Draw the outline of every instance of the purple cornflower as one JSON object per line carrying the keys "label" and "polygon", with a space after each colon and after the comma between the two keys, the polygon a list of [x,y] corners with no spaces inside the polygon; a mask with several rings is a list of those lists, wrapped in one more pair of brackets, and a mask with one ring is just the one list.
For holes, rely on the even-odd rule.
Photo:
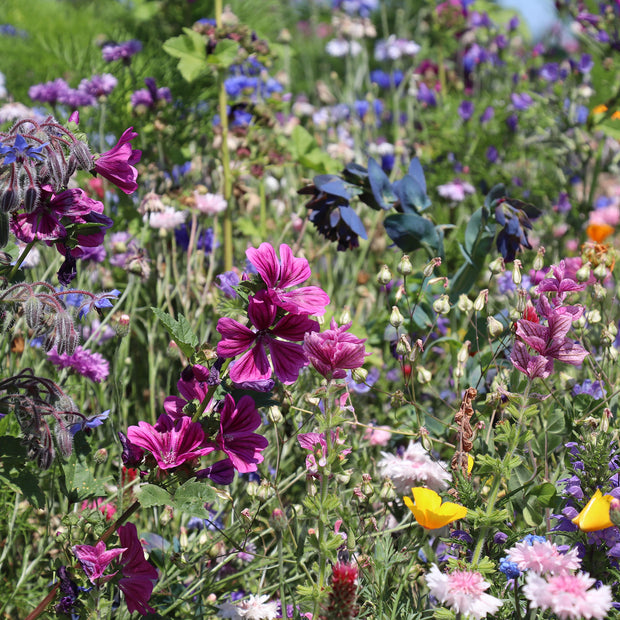
{"label": "purple cornflower", "polygon": [[302,283],[310,277],[311,272],[307,259],[294,257],[291,248],[285,244],[280,245],[280,260],[278,260],[275,250],[269,243],[262,243],[258,249],[250,248],[245,252],[249,261],[255,268],[267,286],[266,296],[276,305],[289,312],[296,314],[304,314],[323,315],[326,307],[330,300],[327,294],[320,288],[316,286],[310,286],[298,288],[293,291],[284,290]]}
{"label": "purple cornflower", "polygon": [[460,117],[461,117],[463,121],[468,121],[472,116],[474,112],[474,102],[467,100],[461,102],[458,108],[458,113]]}
{"label": "purple cornflower", "polygon": [[492,145],[490,146],[489,146],[486,152],[486,156],[487,160],[491,163],[495,163],[498,159],[499,157],[499,153],[496,147]]}
{"label": "purple cornflower", "polygon": [[434,92],[423,82],[421,82],[418,87],[417,100],[425,104],[430,107],[437,107],[437,99]]}
{"label": "purple cornflower", "polygon": [[117,78],[110,74],[106,73],[99,75],[94,75],[89,79],[83,79],[78,86],[78,90],[86,93],[96,99],[103,97],[107,97],[114,89],[118,82]]}
{"label": "purple cornflower", "polygon": [[113,148],[99,156],[94,162],[94,172],[102,176],[114,184],[126,194],[132,194],[138,187],[136,180],[138,175],[137,169],[133,166],[140,161],[142,151],[132,148],[131,141],[139,135],[130,126],[122,135],[118,142]]}
{"label": "purple cornflower", "polygon": [[30,87],[28,93],[30,98],[34,101],[38,101],[42,103],[48,103],[52,106],[56,104],[69,89],[67,82],[61,78],[57,78],[56,80],[40,84],[34,85]]}
{"label": "purple cornflower", "polygon": [[131,103],[134,108],[144,107],[148,109],[154,109],[160,102],[165,103],[171,103],[172,99],[170,89],[166,87],[157,88],[154,78],[145,78],[146,89],[135,91],[131,96]]}
{"label": "purple cornflower", "polygon": [[195,459],[214,450],[213,446],[201,447],[204,441],[204,433],[200,424],[192,421],[190,417],[184,416],[176,420],[163,413],[158,419],[155,427],[141,420],[137,426],[129,426],[127,433],[127,437],[132,444],[145,449],[152,453],[155,458],[160,469],[169,469],[177,467],[188,461]]}
{"label": "purple cornflower", "polygon": [[142,50],[142,43],[137,40],[131,40],[121,43],[117,43],[113,42],[104,44],[102,48],[102,58],[107,62],[111,62],[117,60],[123,60],[127,65],[130,61],[131,57]]}
{"label": "purple cornflower", "polygon": [[137,534],[136,526],[132,523],[128,523],[118,528],[120,543],[125,547],[120,562],[122,577],[119,581],[119,589],[123,592],[129,613],[136,611],[144,615],[150,612],[155,613],[154,609],[147,604],[151,596],[155,582],[158,577],[158,572],[145,558],[143,549]]}
{"label": "purple cornflower", "polygon": [[479,119],[481,125],[482,124],[483,125],[489,121],[494,117],[494,108],[491,106],[487,106],[482,114]]}
{"label": "purple cornflower", "polygon": [[[113,559],[125,552],[127,548],[121,548],[106,550],[106,543],[100,540],[94,547],[89,545],[76,545],[72,547],[72,551],[79,561],[89,580],[93,583],[102,576],[104,572]],[[106,580],[112,577],[115,573],[109,575]]]}
{"label": "purple cornflower", "polygon": [[66,368],[70,368],[79,374],[95,382],[100,383],[109,377],[109,362],[100,354],[83,348],[78,345],[74,352],[70,355],[66,353],[59,354],[55,347],[47,353],[48,358],[53,364],[62,369]]}
{"label": "purple cornflower", "polygon": [[566,213],[570,211],[572,207],[567,193],[562,191],[559,195],[555,205],[553,207],[554,211],[561,213]]}
{"label": "purple cornflower", "polygon": [[243,354],[230,369],[230,379],[236,383],[269,379],[273,373],[266,350],[269,351],[274,374],[284,383],[290,384],[296,380],[300,371],[308,362],[301,345],[295,343],[304,339],[305,333],[319,330],[319,324],[304,314],[288,314],[276,321],[278,307],[267,298],[267,291],[260,291],[249,299],[248,316],[256,332],[232,319],[226,317],[219,319],[216,330],[223,336],[217,347],[218,355],[228,358]]}
{"label": "purple cornflower", "polygon": [[216,285],[226,296],[232,298],[236,298],[237,294],[234,288],[240,283],[240,279],[237,273],[233,271],[229,271],[220,274],[216,277],[220,280]]}
{"label": "purple cornflower", "polygon": [[346,331],[351,327],[352,322],[339,327],[333,317],[329,329],[322,332],[310,332],[305,334],[303,348],[310,362],[320,375],[328,379],[341,379],[347,376],[346,370],[358,368],[363,365],[366,354],[364,345],[365,339],[360,339]]}
{"label": "purple cornflower", "polygon": [[231,395],[227,393],[220,415],[220,430],[214,442],[210,445],[224,452],[229,458],[235,469],[241,473],[256,472],[258,464],[262,462],[264,458],[261,453],[268,445],[268,440],[254,431],[261,423],[261,417],[255,406],[254,401],[250,396],[244,396],[236,403]]}
{"label": "purple cornflower", "polygon": [[596,400],[600,400],[606,398],[607,394],[602,381],[592,381],[591,379],[587,379],[581,384],[576,384],[573,388],[573,394],[577,395],[580,394],[587,394]]}

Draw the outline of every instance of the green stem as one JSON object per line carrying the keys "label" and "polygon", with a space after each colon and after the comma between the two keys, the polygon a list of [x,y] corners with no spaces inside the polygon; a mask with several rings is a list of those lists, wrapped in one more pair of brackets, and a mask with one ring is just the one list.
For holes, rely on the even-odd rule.
{"label": "green stem", "polygon": [[19,268],[26,258],[36,243],[36,239],[29,243],[24,249],[18,258],[15,264],[9,274],[8,278],[9,282],[11,282]]}

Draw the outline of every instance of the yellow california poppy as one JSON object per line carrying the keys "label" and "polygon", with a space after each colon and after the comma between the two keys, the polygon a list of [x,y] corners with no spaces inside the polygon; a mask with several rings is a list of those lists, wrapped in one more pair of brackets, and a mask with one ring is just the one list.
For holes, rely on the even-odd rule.
{"label": "yellow california poppy", "polygon": [[404,502],[413,514],[418,524],[427,529],[438,529],[452,522],[465,517],[467,513],[467,509],[463,506],[450,502],[442,503],[441,497],[434,491],[430,489],[422,487],[411,488],[414,500],[413,502],[410,497],[404,497]]}
{"label": "yellow california poppy", "polygon": [[580,513],[571,521],[575,524],[584,532],[591,532],[605,529],[614,525],[610,518],[610,502],[614,499],[612,495],[603,495],[599,488],[595,493]]}

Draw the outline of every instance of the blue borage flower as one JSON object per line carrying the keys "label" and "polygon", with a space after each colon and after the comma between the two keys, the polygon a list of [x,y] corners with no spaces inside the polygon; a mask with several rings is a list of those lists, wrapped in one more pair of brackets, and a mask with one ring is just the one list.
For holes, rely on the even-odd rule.
{"label": "blue borage flower", "polygon": [[35,146],[29,143],[21,134],[17,133],[15,137],[13,145],[4,144],[0,143],[0,154],[5,155],[3,165],[7,165],[18,162],[22,162],[27,158],[32,158],[41,161],[45,160],[42,154],[43,149],[49,144],[48,142],[42,143]]}

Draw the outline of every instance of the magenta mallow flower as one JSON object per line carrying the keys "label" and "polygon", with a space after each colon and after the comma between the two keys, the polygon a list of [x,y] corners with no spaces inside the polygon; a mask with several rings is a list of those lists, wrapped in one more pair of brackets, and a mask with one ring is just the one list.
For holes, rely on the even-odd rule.
{"label": "magenta mallow flower", "polygon": [[[207,381],[210,373],[209,369],[201,365],[197,364],[186,368],[181,372],[181,377],[177,383],[177,388],[181,396],[169,396],[164,399],[164,409],[168,415],[174,418],[179,418],[184,415],[189,415],[184,412],[184,407],[197,400],[196,407],[206,398],[209,388]],[[205,410],[210,412],[211,408],[208,404]]]}
{"label": "magenta mallow flower", "polygon": [[[308,433],[300,433],[297,438],[300,446],[310,452],[306,458],[306,469],[309,474],[316,477],[319,475],[319,467],[325,467],[327,463],[328,449],[325,433],[310,432]],[[332,445],[343,445],[346,441],[340,437],[340,428],[331,431],[331,435]],[[339,449],[339,457],[342,459],[351,452],[350,448]]]}
{"label": "magenta mallow flower", "polygon": [[347,376],[346,370],[359,368],[363,365],[366,354],[364,345],[365,339],[360,339],[346,331],[351,327],[352,322],[339,327],[332,317],[330,329],[320,332],[310,332],[305,334],[303,348],[309,361],[318,372],[327,379],[341,379]]}
{"label": "magenta mallow flower", "polygon": [[[114,558],[126,551],[126,548],[122,548],[106,550],[106,543],[100,540],[95,546],[85,545],[76,545],[72,547],[72,551],[79,561],[83,569],[89,580],[93,583],[102,576],[108,566]],[[110,579],[115,573],[106,577],[106,581]]]}
{"label": "magenta mallow flower", "polygon": [[127,437],[131,443],[152,453],[161,469],[169,469],[177,467],[188,461],[195,459],[214,450],[212,446],[202,446],[204,439],[204,432],[199,422],[192,422],[190,417],[184,416],[176,420],[163,413],[158,419],[155,427],[141,420],[137,426],[129,426],[127,433]]}
{"label": "magenta mallow flower", "polygon": [[257,470],[257,466],[264,458],[261,453],[268,445],[268,440],[254,431],[261,423],[261,417],[255,406],[254,401],[250,396],[244,396],[236,403],[231,395],[227,393],[220,416],[220,430],[215,440],[211,445],[223,451],[229,458],[234,468],[241,473],[249,473]]}
{"label": "magenta mallow flower", "polygon": [[121,544],[125,549],[120,561],[122,577],[119,582],[119,588],[123,592],[129,613],[136,611],[144,615],[155,610],[147,604],[151,596],[155,582],[158,576],[158,572],[145,558],[143,549],[137,534],[136,527],[132,522],[119,527],[118,531]]}
{"label": "magenta mallow flower", "polygon": [[248,316],[255,331],[230,318],[224,317],[219,320],[216,329],[223,336],[217,347],[218,355],[228,358],[243,354],[230,369],[230,377],[233,382],[240,383],[269,379],[273,373],[267,353],[269,351],[273,371],[280,381],[287,384],[293,383],[297,378],[301,368],[308,363],[301,345],[295,343],[303,340],[306,333],[319,330],[319,324],[304,314],[288,314],[276,321],[279,308],[269,299],[267,291],[262,290],[249,299]]}
{"label": "magenta mallow flower", "polygon": [[314,286],[301,287],[291,291],[286,290],[303,282],[311,276],[311,272],[307,259],[294,257],[291,248],[285,244],[280,245],[280,260],[278,260],[275,250],[269,243],[262,243],[258,249],[250,248],[245,252],[249,261],[256,269],[267,286],[267,295],[274,304],[294,314],[303,314],[324,315],[326,304],[329,304],[329,297],[320,287]]}
{"label": "magenta mallow flower", "polygon": [[138,175],[138,170],[134,167],[140,160],[142,151],[132,148],[131,141],[139,135],[130,126],[122,135],[114,147],[94,160],[94,165],[93,172],[102,176],[114,184],[126,194],[132,194],[138,187],[136,180]]}

